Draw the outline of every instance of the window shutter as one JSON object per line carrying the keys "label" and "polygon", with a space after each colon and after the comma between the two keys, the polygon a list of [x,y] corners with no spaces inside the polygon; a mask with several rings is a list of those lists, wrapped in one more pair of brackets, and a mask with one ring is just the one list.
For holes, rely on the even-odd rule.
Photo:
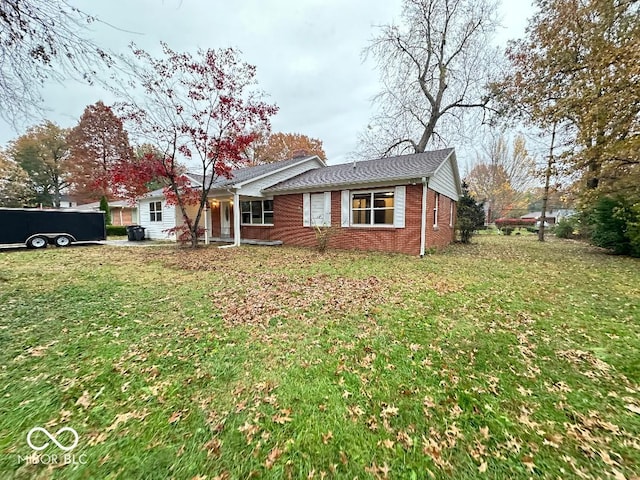
{"label": "window shutter", "polygon": [[324,225],[326,226],[330,226],[331,224],[331,192],[324,192]]}
{"label": "window shutter", "polygon": [[406,186],[396,186],[394,196],[394,228],[405,228],[405,206]]}
{"label": "window shutter", "polygon": [[305,227],[309,227],[310,225],[311,208],[310,201],[310,194],[308,193],[304,193],[303,196],[303,226]]}
{"label": "window shutter", "polygon": [[341,193],[341,227],[348,227],[350,223],[350,194],[349,190],[342,190]]}

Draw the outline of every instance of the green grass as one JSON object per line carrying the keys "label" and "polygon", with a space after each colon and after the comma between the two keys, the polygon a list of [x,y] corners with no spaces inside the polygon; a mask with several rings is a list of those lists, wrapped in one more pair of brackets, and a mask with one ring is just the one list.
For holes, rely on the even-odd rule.
{"label": "green grass", "polygon": [[[610,256],[576,242],[551,240],[541,245],[533,236],[483,236],[469,246],[456,246],[421,260],[409,256],[330,251],[323,256],[306,249],[251,247],[216,249],[89,247],[0,253],[0,478],[198,479],[296,478],[638,478],[640,468],[640,261]],[[25,436],[36,425],[54,433],[64,426],[75,428],[81,441],[73,451],[77,464],[28,464],[20,459],[32,453]],[[41,454],[61,454],[53,443]],[[62,443],[71,443],[69,433],[60,433]]]}

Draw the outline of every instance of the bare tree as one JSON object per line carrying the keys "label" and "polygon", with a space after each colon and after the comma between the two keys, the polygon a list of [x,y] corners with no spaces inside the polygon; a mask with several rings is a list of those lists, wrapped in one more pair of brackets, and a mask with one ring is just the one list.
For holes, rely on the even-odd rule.
{"label": "bare tree", "polygon": [[46,80],[61,81],[71,77],[91,82],[99,66],[111,65],[111,57],[86,37],[88,25],[97,20],[93,17],[74,7],[65,0],[1,0],[0,5],[0,116],[14,126],[31,117],[42,108],[42,99],[40,89]]}
{"label": "bare tree", "polygon": [[492,0],[404,0],[402,24],[382,26],[380,33],[364,51],[365,57],[373,56],[380,72],[383,89],[374,99],[377,111],[360,141],[362,154],[382,156],[404,152],[424,152],[428,145],[446,143],[447,135],[443,129],[460,130],[465,111],[476,110],[487,105],[489,99],[487,87],[490,82],[498,52],[490,46],[492,36],[497,26],[497,3]]}

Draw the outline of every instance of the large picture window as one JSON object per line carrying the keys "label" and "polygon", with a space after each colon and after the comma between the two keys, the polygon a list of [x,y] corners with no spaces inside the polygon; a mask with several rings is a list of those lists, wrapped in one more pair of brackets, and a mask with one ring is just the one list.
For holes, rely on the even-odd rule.
{"label": "large picture window", "polygon": [[241,217],[243,225],[273,225],[273,200],[268,200],[241,201]]}
{"label": "large picture window", "polygon": [[351,203],[352,225],[388,225],[390,226],[394,224],[394,191],[371,191],[367,192],[352,192]]}
{"label": "large picture window", "polygon": [[156,202],[151,202],[149,205],[150,218],[150,222],[161,222],[162,220],[162,204],[161,200]]}

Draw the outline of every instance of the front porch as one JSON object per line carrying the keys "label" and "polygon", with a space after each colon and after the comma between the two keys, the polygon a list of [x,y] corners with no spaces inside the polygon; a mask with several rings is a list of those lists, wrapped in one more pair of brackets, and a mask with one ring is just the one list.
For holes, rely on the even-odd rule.
{"label": "front porch", "polygon": [[[274,224],[273,211],[273,199],[260,197],[253,195],[239,195],[237,191],[211,191],[200,220],[199,225],[204,231],[200,238],[205,244],[216,243],[222,243],[237,246],[242,244],[253,245],[275,246],[283,244],[282,240],[272,237]],[[188,214],[193,218],[197,210],[197,206],[189,206]],[[184,223],[184,219],[180,218],[179,223]],[[177,216],[181,217],[177,211]]]}

